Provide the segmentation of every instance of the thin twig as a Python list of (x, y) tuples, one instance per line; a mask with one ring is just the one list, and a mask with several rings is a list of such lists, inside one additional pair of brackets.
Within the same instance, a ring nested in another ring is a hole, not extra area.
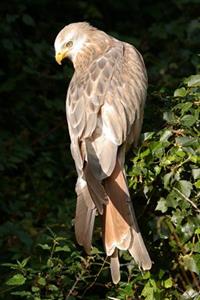
[(85, 290), (82, 296), (84, 296), (87, 292), (90, 288), (91, 289), (92, 286), (96, 283), (97, 279), (102, 271), (106, 262), (108, 257), (106, 257), (103, 262), (103, 264), (102, 264), (100, 269), (96, 275), (94, 280)]
[[(181, 250), (181, 253), (182, 251), (183, 255), (187, 255), (187, 252), (184, 246), (181, 242), (177, 234), (176, 234), (174, 226), (171, 223), (167, 222), (167, 224), (177, 244)], [(181, 264), (180, 263), (179, 259), (178, 258), (178, 263), (180, 267), (181, 272), (185, 279), (188, 284), (190, 283), (190, 281), (185, 270)], [(193, 281), (196, 286), (196, 289), (197, 287), (198, 291), (200, 291), (200, 287), (198, 279), (196, 277), (195, 273), (191, 271), (190, 272), (190, 273), (192, 277)]]
[(80, 280), (81, 279), (81, 275), (79, 273), (79, 275), (76, 279), (76, 280), (73, 285), (69, 291), (69, 292), (66, 297), (65, 300), (68, 300), (70, 296), (73, 292), (76, 286)]
[(188, 202), (194, 207), (197, 211), (198, 212), (200, 213), (200, 209), (198, 208), (194, 202), (187, 197), (181, 192), (176, 188), (174, 186), (173, 189), (177, 192)]

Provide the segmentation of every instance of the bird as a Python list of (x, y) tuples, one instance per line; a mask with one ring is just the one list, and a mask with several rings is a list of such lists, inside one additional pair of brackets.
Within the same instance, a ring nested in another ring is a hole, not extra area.
[(119, 250), (127, 250), (141, 270), (151, 270), (152, 262), (142, 237), (136, 218), (128, 187), (124, 164), (126, 152), (130, 149), (131, 145), (136, 146), (139, 138), (143, 121), (144, 104), (146, 99), (148, 82), (146, 69), (142, 56), (134, 46), (126, 42), (121, 41), (94, 27), (87, 22), (76, 22), (65, 26), (57, 35), (54, 44), (56, 61), (60, 65), (67, 57), (72, 63), (75, 70), (68, 88), (66, 100), (66, 115), (71, 142), (70, 146), (77, 173), (76, 191), (77, 199), (75, 217), (75, 235), (78, 244), (84, 247), (87, 254), (91, 252), (93, 231), (96, 215), (100, 216), (102, 227), (102, 238), (106, 254), (110, 261), (111, 278), (115, 285), (120, 281), (120, 273)]

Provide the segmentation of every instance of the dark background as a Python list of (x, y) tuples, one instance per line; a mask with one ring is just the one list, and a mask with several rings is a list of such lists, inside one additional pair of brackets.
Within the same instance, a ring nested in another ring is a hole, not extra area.
[[(51, 230), (57, 235), (67, 238), (68, 243), (76, 254), (69, 263), (72, 267), (81, 256), (86, 259), (82, 250), (75, 244), (72, 219), (75, 207), (75, 198), (74, 187), (76, 176), (74, 165), (70, 154), (68, 133), (65, 114), (65, 97), (69, 81), (73, 73), (73, 66), (68, 62), (61, 67), (57, 65), (54, 59), (54, 51), (53, 46), (55, 37), (62, 27), (72, 22), (84, 20), (114, 36), (135, 45), (143, 55), (149, 75), (149, 93), (146, 110), (143, 131), (159, 130), (162, 126), (162, 112), (167, 103), (163, 100), (162, 93), (171, 93), (183, 78), (199, 71), (199, 63), (198, 54), (200, 42), (199, 1), (180, 0), (160, 1), (147, 0), (99, 1), (88, 1), (15, 0), (11, 1), (1, 1), (0, 7), (1, 63), (0, 78), (1, 82), (0, 89), (1, 112), (0, 121), (0, 170), (2, 175), (0, 182), (0, 208), (1, 212), (0, 231), (1, 263), (20, 261), (31, 256), (30, 271), (25, 275), (29, 276), (27, 290), (31, 290), (30, 283), (35, 281), (33, 273), (38, 274), (45, 266), (48, 254), (44, 255), (44, 264), (40, 267), (40, 253), (37, 247), (38, 243), (46, 244), (49, 237), (53, 234)], [(154, 213), (151, 205), (139, 221), (144, 236), (149, 240), (147, 222)], [(0, 280), (4, 283), (13, 271), (3, 266)], [(65, 293), (74, 283), (76, 276), (76, 269), (70, 271), (72, 275), (66, 284)], [(10, 295), (11, 290), (4, 285), (0, 295), (4, 299), (13, 299)], [(110, 281), (108, 271), (102, 280), (101, 294), (105, 293), (106, 282)], [(159, 252), (150, 240), (148, 247), (152, 248), (152, 257), (156, 258)], [(102, 249), (101, 242), (97, 229), (95, 244)], [(51, 283), (58, 287), (57, 272)], [(60, 296), (45, 297), (40, 299), (65, 299)], [(141, 215), (141, 207), (136, 203), (136, 214)], [(80, 285), (77, 294), (71, 298), (81, 296), (82, 286)], [(96, 290), (90, 299), (100, 299)], [(144, 206), (147, 200), (141, 197), (140, 205)], [(103, 254), (95, 258), (101, 262)], [(163, 260), (163, 269), (168, 269)], [(142, 286), (138, 278), (138, 287)]]

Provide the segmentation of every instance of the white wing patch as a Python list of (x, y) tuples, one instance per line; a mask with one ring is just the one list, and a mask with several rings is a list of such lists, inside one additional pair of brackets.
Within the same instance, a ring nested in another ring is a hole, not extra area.
[(113, 126), (111, 124), (111, 120), (112, 120), (111, 116), (113, 116), (114, 117), (116, 113), (112, 105), (105, 103), (102, 108), (102, 113), (104, 117), (103, 118), (102, 130), (105, 137), (112, 142), (117, 145), (119, 144), (119, 142), (116, 137), (115, 131), (113, 130)]

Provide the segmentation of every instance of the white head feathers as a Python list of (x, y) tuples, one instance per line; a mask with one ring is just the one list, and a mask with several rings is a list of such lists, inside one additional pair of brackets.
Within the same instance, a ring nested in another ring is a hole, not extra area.
[(82, 49), (84, 45), (87, 41), (88, 35), (88, 31), (90, 31), (94, 30), (94, 28), (86, 22), (80, 22), (76, 23), (73, 23), (64, 27), (59, 33), (56, 38), (54, 45), (56, 53), (60, 53), (65, 51), (65, 48), (67, 48), (68, 43), (71, 42), (69, 47), (66, 49), (67, 55), (72, 61), (74, 61), (77, 55)]

